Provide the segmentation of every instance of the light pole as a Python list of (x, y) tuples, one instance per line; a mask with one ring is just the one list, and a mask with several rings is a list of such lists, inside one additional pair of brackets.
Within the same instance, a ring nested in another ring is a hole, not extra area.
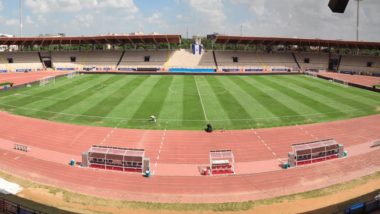
[(22, 7), (22, 0), (19, 0), (19, 15), (20, 29), (19, 28), (20, 32), (19, 31), (20, 35), (18, 36), (22, 37), (23, 31), (23, 25), (22, 14), (23, 16), (22, 12), (23, 14)]
[(364, 1), (362, 0), (354, 0), (357, 1), (357, 18), (356, 33), (356, 40), (359, 41), (359, 15), (360, 1)]

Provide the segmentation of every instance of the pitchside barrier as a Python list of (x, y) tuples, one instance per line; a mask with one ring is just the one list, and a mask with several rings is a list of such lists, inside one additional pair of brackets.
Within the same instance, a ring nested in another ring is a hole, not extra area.
[(82, 166), (87, 167), (126, 172), (136, 172), (144, 174), (148, 171), (150, 172), (150, 162), (149, 158), (145, 157), (145, 153), (144, 149), (133, 149), (116, 147), (106, 146), (101, 146), (93, 145), (90, 149), (82, 154)]
[(288, 163), (284, 165), (284, 168), (293, 167), (309, 164), (320, 162), (333, 159), (346, 157), (347, 153), (344, 150), (343, 145), (339, 144), (333, 139), (328, 139), (326, 140), (316, 141), (298, 144), (292, 144), (292, 150), (294, 151), (288, 153)]

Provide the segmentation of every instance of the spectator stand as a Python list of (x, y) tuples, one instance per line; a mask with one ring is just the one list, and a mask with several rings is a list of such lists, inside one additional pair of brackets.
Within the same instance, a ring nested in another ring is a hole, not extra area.
[(125, 172), (136, 172), (145, 174), (147, 170), (149, 171), (150, 167), (149, 158), (146, 158), (144, 149), (135, 149), (123, 148), (107, 146), (100, 146), (94, 145), (87, 151), (82, 154), (82, 166), (85, 167), (96, 168), (108, 170), (113, 170)]
[(341, 158), (347, 155), (344, 150), (343, 145), (339, 144), (333, 139), (328, 139), (326, 140), (316, 141), (298, 144), (292, 144), (292, 150), (294, 151), (288, 153), (288, 165), (284, 168), (290, 167), (294, 167), (309, 164), (320, 162), (332, 159)]
[(235, 174), (235, 163), (234, 156), (232, 150), (212, 150), (214, 151), (210, 151), (209, 156), (210, 160), (209, 173), (211, 175), (228, 175)]

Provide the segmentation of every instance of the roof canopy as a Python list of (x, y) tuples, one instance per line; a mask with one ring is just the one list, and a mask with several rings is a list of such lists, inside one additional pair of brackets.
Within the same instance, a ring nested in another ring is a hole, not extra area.
[(314, 149), (327, 147), (332, 146), (338, 146), (338, 143), (333, 139), (326, 139), (328, 140), (323, 140), (310, 142), (299, 144), (294, 144), (292, 145), (293, 151), (297, 152), (298, 151), (310, 150)]
[(233, 154), (231, 150), (214, 150), (210, 151), (210, 157), (211, 161), (213, 160), (228, 159), (232, 159), (234, 158)]
[(103, 146), (93, 145), (89, 150), (88, 152), (90, 153), (94, 153), (108, 155), (130, 156), (139, 157), (144, 157), (144, 149), (132, 149), (115, 147), (107, 146)]
[(313, 39), (291, 38), (262, 37), (250, 37), (236, 36), (216, 35), (214, 38), (215, 42), (221, 44), (241, 44), (250, 45), (248, 44), (257, 45), (290, 45), (307, 46), (324, 47), (347, 48), (374, 49), (380, 49), (380, 42), (373, 42), (353, 41), (333, 40)]
[(70, 37), (0, 37), (0, 45), (21, 45), (25, 46), (32, 45), (46, 46), (53, 45), (64, 45), (95, 44), (101, 44), (99, 45), (108, 44), (113, 44), (117, 45), (128, 44), (153, 44), (166, 43), (179, 44), (181, 40), (181, 35), (111, 35), (109, 36), (92, 36)]

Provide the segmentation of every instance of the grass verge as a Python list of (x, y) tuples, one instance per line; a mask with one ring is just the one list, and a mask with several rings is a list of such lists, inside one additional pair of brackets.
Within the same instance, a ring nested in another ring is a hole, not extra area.
[[(68, 191), (58, 188), (39, 184), (2, 172), (0, 172), (0, 177), (1, 177), (9, 181), (17, 183), (25, 188), (34, 190), (39, 189), (53, 196), (59, 196), (62, 200), (63, 204), (60, 204), (70, 211), (80, 212), (80, 209), (86, 210), (90, 207), (93, 207), (92, 213), (110, 213), (100, 211), (99, 207), (113, 207), (114, 209), (125, 210), (123, 209), (134, 210), (163, 211), (198, 212), (202, 212), (206, 211), (211, 212), (229, 212), (248, 211), (258, 206), (269, 205), (298, 200), (323, 197), (332, 194), (351, 189), (358, 186), (366, 184), (367, 182), (380, 179), (380, 172), (376, 172), (370, 175), (344, 183), (333, 185), (329, 187), (296, 194), (289, 195), (268, 199), (242, 202), (220, 203), (207, 203), (199, 204), (177, 203), (163, 203), (141, 202), (135, 202), (107, 199), (85, 195)], [(52, 206), (51, 210), (56, 208), (52, 207), (58, 205), (46, 203), (46, 205), (37, 204), (33, 205), (28, 204), (31, 208), (49, 212), (48, 208), (45, 206)], [(20, 198), (16, 203), (22, 203), (24, 199)], [(26, 198), (29, 200), (33, 200), (33, 198)]]

